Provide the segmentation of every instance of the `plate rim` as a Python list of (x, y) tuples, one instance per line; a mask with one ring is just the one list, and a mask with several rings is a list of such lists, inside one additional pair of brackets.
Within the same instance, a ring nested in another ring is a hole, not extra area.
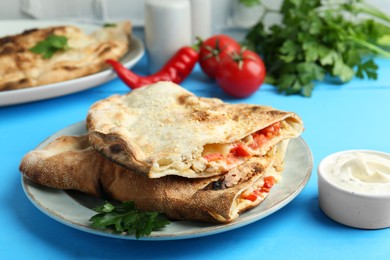
[[(33, 87), (14, 90), (0, 91), (0, 107), (20, 104), (63, 96), (79, 92), (88, 89), (96, 87), (109, 81), (117, 77), (113, 70), (111, 68), (107, 68), (99, 72), (81, 77), (64, 81)], [(69, 24), (76, 25), (86, 32), (85, 28), (89, 27), (95, 29), (102, 28), (99, 25), (91, 23), (85, 23), (68, 21), (54, 20), (2, 20), (0, 24), (9, 24), (26, 23), (26, 28), (36, 28), (40, 26), (35, 24), (39, 24), (43, 27), (46, 27), (50, 25)], [(121, 58), (123, 65), (129, 69), (135, 65), (145, 54), (145, 48), (141, 39), (133, 34), (132, 34), (129, 44), (132, 48)], [(74, 87), (83, 84), (85, 85), (81, 87)], [(1, 37), (6, 36), (6, 33), (0, 36)], [(38, 94), (38, 98), (34, 96)], [(31, 26), (27, 26), (28, 23)]]
[[(37, 184), (22, 175), (21, 180), (24, 192), (33, 205), (39, 209), (43, 213), (49, 217), (65, 225), (81, 231), (97, 235), (119, 239), (148, 241), (167, 240), (178, 240), (201, 237), (225, 232), (245, 226), (262, 219), (272, 214), (281, 209), (297, 197), (305, 187), (310, 179), (313, 168), (313, 155), (308, 145), (301, 136), (293, 139), (297, 142), (300, 142), (307, 156), (308, 162), (306, 172), (298, 184), (296, 189), (289, 193), (289, 195), (279, 200), (263, 213), (251, 214), (244, 211), (245, 216), (240, 215), (236, 221), (224, 224), (218, 224), (202, 223), (207, 227), (202, 227), (202, 231), (193, 233), (183, 231), (181, 235), (179, 233), (171, 234), (159, 234), (159, 231), (155, 231), (149, 236), (145, 236), (137, 238), (133, 235), (126, 235), (114, 233), (103, 230), (95, 229), (84, 223), (80, 223), (62, 218), (59, 213), (47, 208), (39, 201), (37, 201), (31, 191), (31, 187), (35, 186), (36, 188), (49, 190), (59, 196), (65, 196), (72, 197), (65, 191), (47, 187)], [(85, 127), (85, 120), (75, 123), (61, 129), (48, 137), (35, 148), (39, 148), (61, 135), (68, 130), (73, 130), (79, 128)], [(75, 200), (74, 200), (79, 206), (91, 211), (91, 214), (97, 214), (87, 207), (85, 207)], [(170, 225), (174, 223), (197, 223), (190, 221), (173, 221)], [(272, 189), (266, 200), (272, 197), (272, 191), (278, 188), (280, 184)], [(254, 208), (255, 209), (261, 206), (261, 204)], [(67, 135), (75, 135), (75, 133)]]

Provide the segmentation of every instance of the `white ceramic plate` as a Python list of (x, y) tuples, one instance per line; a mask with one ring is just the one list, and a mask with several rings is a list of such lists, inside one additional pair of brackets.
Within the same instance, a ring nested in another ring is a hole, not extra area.
[[(0, 92), (0, 106), (12, 105), (51, 98), (69, 94), (95, 87), (108, 81), (115, 78), (116, 74), (111, 69), (107, 69), (100, 72), (79, 78), (32, 88), (28, 88), (17, 90), (4, 91)], [(101, 26), (86, 24), (81, 24), (64, 21), (53, 21), (17, 20), (15, 21), (0, 21), (0, 29), (1, 27), (0, 37), (20, 33), (27, 29), (47, 27), (55, 25), (74, 24), (88, 34), (102, 27)], [(131, 68), (133, 66), (141, 59), (145, 52), (143, 44), (141, 40), (134, 36), (132, 36), (129, 52), (120, 60), (127, 68)]]
[[(312, 156), (309, 148), (302, 138), (292, 139), (288, 147), (285, 162), (285, 169), (282, 180), (272, 188), (270, 193), (265, 200), (258, 206), (240, 215), (236, 221), (228, 224), (214, 224), (185, 221), (175, 221), (161, 230), (152, 232), (150, 236), (138, 238), (141, 240), (170, 240), (191, 238), (215, 234), (235, 229), (259, 220), (275, 212), (285, 206), (297, 196), (305, 186), (309, 179), (311, 174), (313, 163)], [(36, 184), (22, 177), (22, 185), (27, 196), (35, 206), (50, 217), (66, 225), (80, 230), (99, 235), (124, 239), (136, 239), (135, 236), (121, 235), (94, 229), (89, 226), (89, 219), (97, 213), (91, 209), (105, 202), (101, 200), (78, 192), (67, 192), (46, 187)], [(86, 133), (84, 122), (80, 122), (63, 129), (41, 143), (38, 148), (42, 147), (62, 135), (77, 135)]]

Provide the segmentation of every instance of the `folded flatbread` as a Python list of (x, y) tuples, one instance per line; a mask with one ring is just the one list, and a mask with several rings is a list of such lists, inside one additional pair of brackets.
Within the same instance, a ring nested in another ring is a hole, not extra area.
[[(98, 72), (107, 67), (106, 59), (114, 59), (118, 60), (126, 54), (129, 48), (132, 27), (130, 22), (126, 21), (118, 23), (114, 26), (101, 28), (88, 35), (75, 26), (58, 26), (28, 30), (20, 34), (0, 38), (0, 91), (12, 90), (49, 84), (77, 78)], [(57, 52), (50, 58), (43, 58), (41, 54), (32, 53), (29, 49), (33, 47), (39, 42), (43, 41), (50, 35), (66, 36), (70, 49)]]
[[(178, 176), (169, 176), (153, 179), (132, 172), (108, 160), (93, 149), (89, 143), (87, 135), (80, 136), (63, 136), (56, 139), (45, 147), (29, 152), (23, 159), (20, 165), (20, 170), (24, 176), (42, 185), (65, 190), (76, 190), (96, 196), (122, 201), (134, 201), (138, 209), (149, 211), (149, 210), (162, 212), (172, 219), (214, 222), (229, 222), (238, 217), (240, 213), (261, 203), (268, 194), (269, 189), (264, 189), (264, 178), (273, 178), (279, 180), (283, 165), (283, 159), (288, 141), (281, 142), (272, 149), (264, 156), (250, 158), (244, 163), (221, 176), (205, 178), (190, 179)], [(255, 197), (249, 197), (252, 193)]]
[(141, 174), (151, 178), (158, 178), (170, 175), (175, 175), (190, 178), (201, 178), (222, 175), (253, 157), (259, 157), (264, 155), (273, 147), (281, 141), (296, 137), (303, 131), (303, 125), (301, 120), (295, 113), (282, 111), (266, 106), (243, 104), (227, 104), (216, 98), (201, 98), (171, 82), (160, 82), (142, 88), (136, 89), (125, 95), (115, 95), (96, 103), (90, 108), (87, 119), (87, 126), (89, 133), (91, 145), (106, 157), (135, 173)]

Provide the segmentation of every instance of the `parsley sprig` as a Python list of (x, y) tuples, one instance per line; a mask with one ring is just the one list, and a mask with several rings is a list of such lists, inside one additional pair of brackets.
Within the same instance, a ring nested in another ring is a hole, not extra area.
[(158, 212), (146, 212), (140, 211), (135, 208), (135, 203), (131, 201), (127, 202), (124, 202), (118, 205), (114, 205), (108, 202), (101, 206), (94, 208), (98, 213), (90, 218), (91, 226), (92, 228), (110, 230), (119, 233), (125, 233), (129, 235), (135, 235), (137, 239), (141, 237), (150, 235), (152, 231), (162, 228), (171, 223), (164, 215)]
[[(279, 92), (289, 94), (300, 94), (304, 96), (310, 96), (314, 88), (314, 81), (324, 81), (327, 75), (336, 78), (341, 83), (350, 81), (353, 77), (362, 78), (377, 79), (377, 71), (378, 67), (373, 58), (378, 55), (390, 58), (390, 17), (374, 7), (364, 3), (362, 0), (334, 1), (308, 0), (284, 0), (280, 10), (271, 10), (265, 6), (258, 0), (239, 0), (244, 4), (249, 6), (258, 3), (262, 4), (265, 11), (257, 24), (250, 28), (246, 36), (245, 45), (259, 53), (263, 58), (267, 68), (267, 82), (276, 86)], [(272, 26), (268, 29), (263, 26), (269, 12), (276, 12), (282, 15), (282, 23)], [(363, 19), (361, 15), (368, 17)]]
[(71, 47), (68, 46), (68, 41), (67, 37), (53, 34), (54, 35), (49, 35), (48, 37), (43, 40), (39, 42), (33, 47), (29, 49), (31, 51), (37, 54), (41, 54), (43, 58), (47, 59), (52, 57), (56, 52), (61, 51), (67, 50)]

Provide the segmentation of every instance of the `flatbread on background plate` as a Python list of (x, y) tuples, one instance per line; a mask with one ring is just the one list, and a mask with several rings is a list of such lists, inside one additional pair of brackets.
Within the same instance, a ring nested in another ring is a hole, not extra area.
[[(89, 143), (87, 134), (79, 136), (63, 136), (59, 137), (41, 149), (37, 149), (30, 152), (24, 157), (20, 165), (20, 170), (25, 177), (39, 184), (57, 189), (70, 190), (76, 190), (106, 199), (122, 201), (134, 201), (136, 206), (139, 210), (164, 212), (172, 220), (189, 220), (226, 223), (232, 221), (238, 217), (241, 212), (254, 207), (263, 201), (267, 196), (269, 189), (264, 190), (265, 178), (272, 178), (278, 182), (283, 166), (283, 162), (287, 141), (281, 142), (261, 157), (252, 157), (244, 163), (221, 176), (191, 179), (178, 176), (169, 176), (153, 179), (132, 172), (108, 160), (97, 152)], [(255, 198), (248, 196), (256, 194)]]
[(90, 144), (107, 158), (135, 173), (152, 178), (159, 178), (164, 176), (173, 175), (191, 178), (202, 178), (221, 175), (237, 167), (253, 157), (260, 157), (268, 153), (274, 146), (282, 141), (299, 136), (303, 130), (303, 123), (299, 116), (292, 112), (286, 112), (266, 106), (243, 104), (229, 104), (215, 98), (206, 98), (198, 97), (176, 84), (169, 82), (161, 82), (133, 90), (125, 95), (115, 95), (97, 102), (88, 110), (87, 125)]
[[(13, 90), (44, 85), (73, 79), (96, 73), (107, 67), (106, 60), (111, 59), (118, 60), (128, 52), (132, 29), (132, 24), (128, 21), (124, 21), (109, 27), (103, 27), (88, 35), (75, 26), (70, 25), (58, 26), (43, 28), (31, 29), (19, 34), (7, 36), (0, 38), (0, 91)], [(50, 35), (63, 36), (67, 38), (68, 49), (55, 52), (53, 56), (46, 58), (41, 55), (30, 50), (40, 42), (45, 41)]]

